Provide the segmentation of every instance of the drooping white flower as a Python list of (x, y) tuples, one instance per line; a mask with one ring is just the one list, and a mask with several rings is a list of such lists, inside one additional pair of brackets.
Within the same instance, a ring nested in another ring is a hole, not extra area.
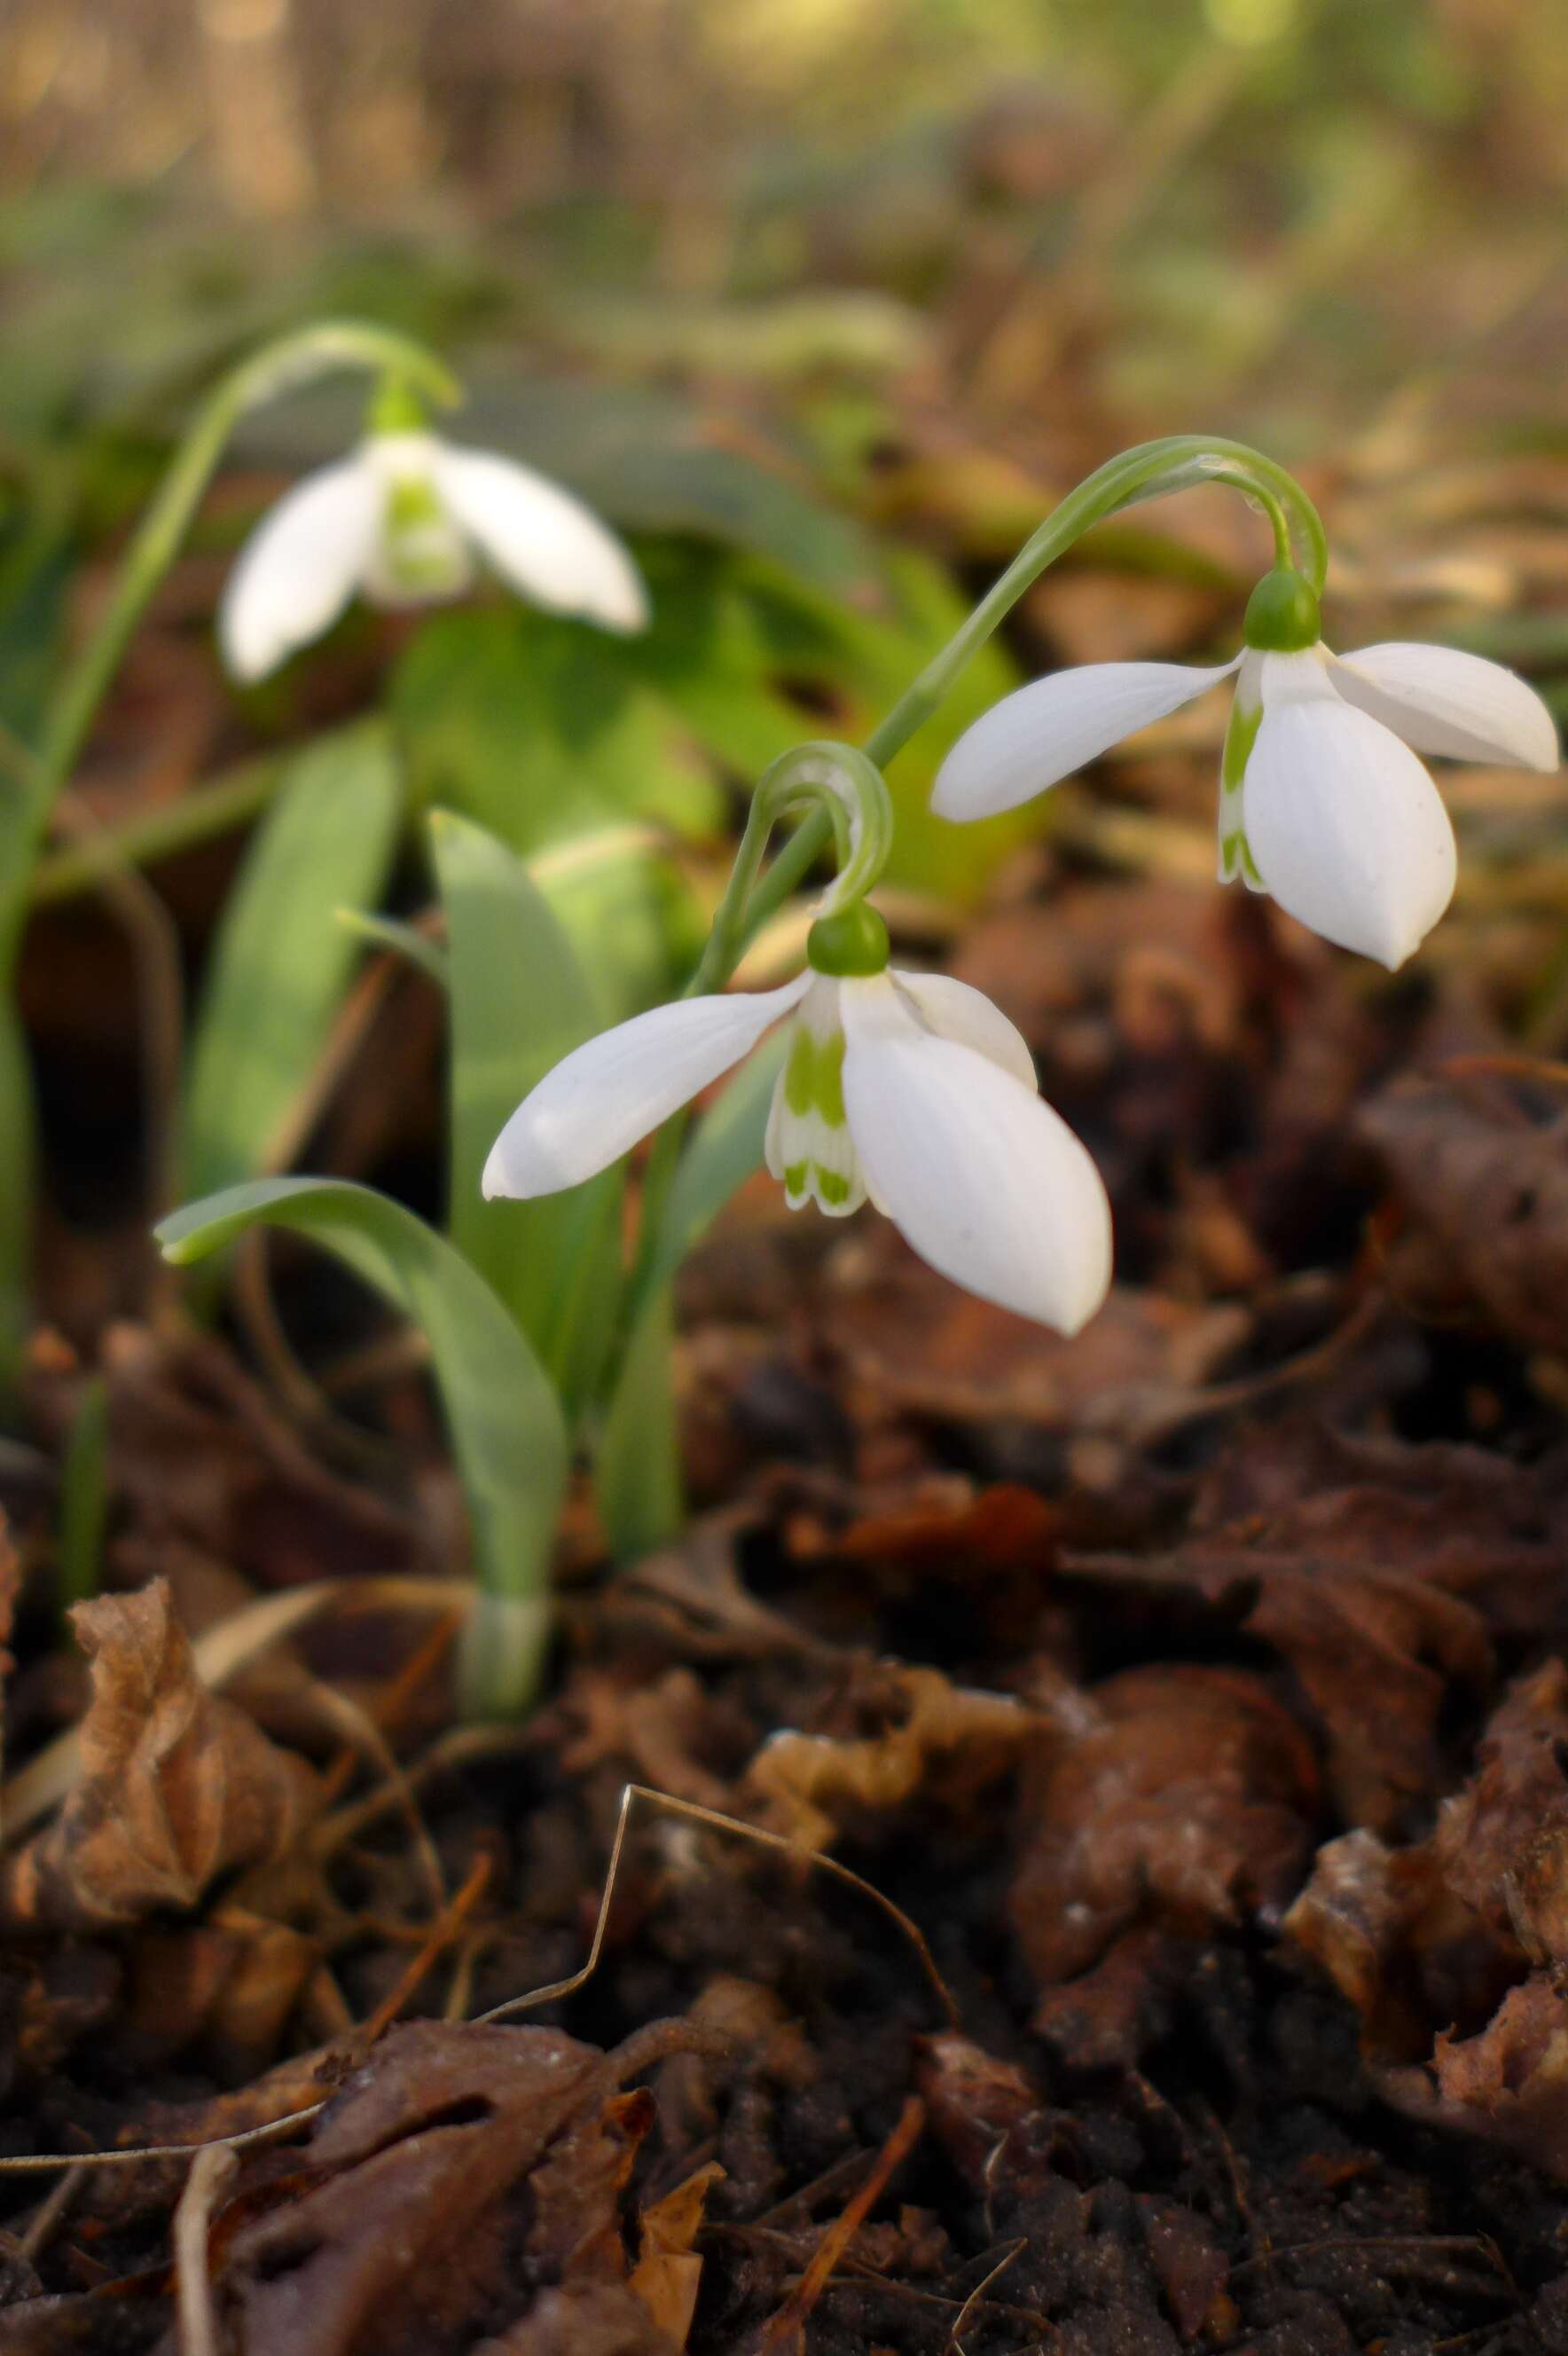
[(1555, 725), (1542, 700), (1513, 671), (1471, 654), (1418, 643), (1382, 643), (1338, 658), (1320, 641), (1317, 597), (1303, 577), (1282, 569), (1264, 576), (1249, 605), (1243, 653), (1213, 669), (1161, 663), (1114, 663), (1067, 669), (1005, 698), (965, 734), (942, 765), (932, 806), (949, 819), (974, 819), (1015, 807), (1104, 753), (1110, 745), (1236, 675), (1236, 695), (1223, 751), (1219, 813), (1219, 880), (1243, 879), (1326, 938), (1397, 969), (1445, 911), (1456, 882), (1456, 846), (1448, 814), (1417, 754), (1552, 771), (1559, 760)]
[(543, 476), (507, 456), (454, 446), (423, 431), (371, 431), (348, 457), (307, 475), (277, 502), (246, 542), (226, 588), (218, 619), (220, 646), (230, 674), (245, 682), (260, 679), (327, 628), (357, 592), (383, 607), (415, 605), (459, 594), (470, 584), (478, 557), (534, 604), (624, 633), (642, 629), (649, 616), (645, 584), (623, 543), (580, 499)]
[(863, 905), (821, 920), (813, 929), (808, 971), (774, 991), (688, 998), (644, 1013), (577, 1048), (539, 1082), (503, 1130), (482, 1175), (485, 1196), (533, 1197), (581, 1183), (605, 1168), (741, 1058), (778, 1020), (790, 1017), (790, 1040), (767, 1123), (766, 1162), (794, 1209), (813, 1199), (827, 1215), (845, 1216), (869, 1197), (932, 1267), (974, 1294), (1070, 1334), (1100, 1307), (1111, 1277), (1111, 1221), (1104, 1188), (1086, 1148), (1040, 1096), (1031, 1056), (1019, 1033), (982, 993), (953, 979), (886, 969), (886, 927)]

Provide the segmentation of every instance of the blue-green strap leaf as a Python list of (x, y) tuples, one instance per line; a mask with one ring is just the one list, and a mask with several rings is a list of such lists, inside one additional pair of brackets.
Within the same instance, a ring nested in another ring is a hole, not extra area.
[(548, 1629), (549, 1557), (569, 1468), (568, 1439), (558, 1399), (535, 1355), (489, 1287), (449, 1244), (405, 1207), (368, 1188), (345, 1181), (291, 1176), (239, 1185), (185, 1207), (161, 1223), (155, 1236), (166, 1259), (179, 1266), (197, 1261), (261, 1224), (293, 1229), (333, 1253), (421, 1329), (430, 1344), (433, 1369), (469, 1511), (475, 1569), (491, 1609), (481, 1615), (468, 1653), (467, 1698), (471, 1708), (496, 1713), (517, 1710), (534, 1696)]
[(356, 941), (335, 918), (341, 905), (371, 903), (379, 896), (395, 848), (401, 813), (400, 776), (385, 727), (374, 721), (305, 749), (257, 830), (219, 927), (196, 1028), (186, 1098), (182, 1174), (186, 1191), (202, 1195), (264, 1171), (293, 1107), (315, 1068), (358, 955)]
[(599, 1512), (615, 1555), (629, 1559), (669, 1540), (679, 1528), (684, 1510), (670, 1360), (674, 1332), (673, 1281), (682, 1260), (734, 1191), (761, 1162), (773, 1090), (786, 1046), (782, 1031), (753, 1051), (689, 1138), (667, 1196), (657, 1235), (650, 1240), (624, 1354), (593, 1452), (593, 1487)]

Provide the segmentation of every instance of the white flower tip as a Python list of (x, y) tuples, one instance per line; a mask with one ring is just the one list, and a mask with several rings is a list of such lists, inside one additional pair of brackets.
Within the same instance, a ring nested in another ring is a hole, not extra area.
[(1545, 775), (1556, 771), (1561, 765), (1561, 752), (1557, 724), (1552, 711), (1533, 690), (1528, 690), (1533, 709), (1520, 715), (1523, 722), (1520, 734), (1520, 752), (1522, 764)]
[(487, 1201), (516, 1196), (517, 1190), (509, 1184), (507, 1162), (502, 1151), (503, 1140), (497, 1140), (485, 1164), (481, 1180), (481, 1194)]
[(627, 558), (623, 577), (607, 582), (603, 594), (587, 610), (589, 617), (619, 635), (635, 636), (645, 631), (651, 619), (651, 603), (642, 576)]
[(526, 1200), (557, 1190), (561, 1180), (548, 1181), (538, 1166), (538, 1154), (530, 1154), (531, 1131), (523, 1127), (523, 1116), (528, 1108), (527, 1099), (505, 1126), (491, 1150), (481, 1174), (481, 1195), (486, 1202), (499, 1199)]

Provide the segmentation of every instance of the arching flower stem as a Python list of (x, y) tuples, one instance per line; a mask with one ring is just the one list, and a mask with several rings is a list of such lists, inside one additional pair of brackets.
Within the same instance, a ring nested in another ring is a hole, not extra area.
[[(1208, 483), (1239, 490), (1271, 523), (1276, 566), (1299, 572), (1320, 594), (1327, 575), (1328, 544), (1323, 524), (1310, 498), (1285, 469), (1248, 445), (1221, 437), (1187, 435), (1160, 438), (1119, 454), (1091, 474), (1060, 502), (969, 616), (867, 738), (862, 757), (880, 772), (934, 713), (964, 667), (1043, 573), (1096, 523), (1143, 501)], [(725, 986), (751, 939), (804, 881), (834, 836), (829, 808), (813, 808), (764, 875), (758, 871), (775, 812), (756, 840), (750, 822), (710, 937), (686, 994), (703, 994)]]

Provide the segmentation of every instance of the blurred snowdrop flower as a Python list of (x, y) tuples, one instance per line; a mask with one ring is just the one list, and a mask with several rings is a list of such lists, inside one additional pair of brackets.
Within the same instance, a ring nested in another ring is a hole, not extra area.
[(949, 819), (976, 819), (1015, 807), (1095, 758), (1119, 739), (1165, 716), (1234, 674), (1237, 687), (1221, 762), (1219, 873), (1221, 883), (1241, 876), (1325, 938), (1397, 969), (1447, 908), (1456, 880), (1456, 843), (1447, 811), (1417, 754), (1551, 771), (1559, 758), (1554, 722), (1541, 698), (1515, 673), (1475, 655), (1419, 643), (1384, 643), (1338, 658), (1320, 640), (1317, 596), (1302, 575), (1281, 567), (1264, 577), (1248, 605), (1243, 653), (1214, 669), (1136, 661), (1071, 669), (1030, 684), (998, 703), (959, 739), (938, 773), (932, 807)]
[(741, 1059), (780, 1018), (790, 1017), (789, 1044), (767, 1123), (766, 1162), (795, 1209), (812, 1198), (827, 1215), (845, 1216), (869, 1197), (931, 1267), (976, 1295), (1070, 1334), (1099, 1308), (1110, 1281), (1112, 1222), (1104, 1186), (1087, 1150), (1040, 1096), (1032, 1059), (1020, 1033), (982, 993), (951, 978), (888, 970), (886, 926), (863, 902), (817, 921), (809, 935), (807, 972), (774, 991), (693, 997), (644, 1013), (579, 1047), (536, 1086), (500, 1134), (482, 1177), (485, 1196), (533, 1197), (581, 1183), (602, 1171)]
[(250, 537), (229, 581), (219, 615), (219, 642), (229, 671), (242, 682), (259, 680), (330, 626), (357, 592), (380, 606), (411, 605), (452, 597), (467, 589), (480, 557), (508, 584), (539, 606), (627, 633), (642, 629), (649, 615), (645, 585), (624, 544), (581, 501), (553, 482), (507, 456), (453, 446), (430, 432), (395, 395), (373, 411), (371, 429), (349, 457), (312, 472), (280, 499)]

